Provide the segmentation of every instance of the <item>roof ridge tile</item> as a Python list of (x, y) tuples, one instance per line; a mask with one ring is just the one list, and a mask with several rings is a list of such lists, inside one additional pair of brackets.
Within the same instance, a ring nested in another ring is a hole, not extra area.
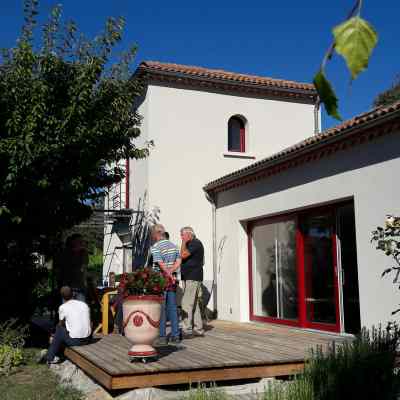
[(261, 85), (266, 85), (289, 88), (307, 90), (315, 92), (315, 88), (312, 83), (300, 82), (278, 78), (274, 78), (266, 76), (253, 75), (228, 71), (222, 69), (210, 68), (199, 66), (187, 65), (172, 63), (167, 63), (156, 61), (143, 61), (139, 66), (139, 68), (147, 68), (151, 70), (180, 73), (192, 76), (203, 76), (209, 78), (233, 81), (238, 82), (243, 82)]

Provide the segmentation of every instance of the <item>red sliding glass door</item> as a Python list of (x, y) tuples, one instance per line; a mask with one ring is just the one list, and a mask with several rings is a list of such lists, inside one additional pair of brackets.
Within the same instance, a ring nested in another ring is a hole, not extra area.
[(335, 228), (336, 222), (334, 210), (330, 209), (323, 209), (316, 212), (302, 215), (299, 219), (299, 233), (300, 241), (299, 252), (301, 264), (301, 274), (304, 281), (304, 298), (300, 305), (304, 308), (302, 315), (305, 317), (302, 325), (313, 328), (327, 330), (339, 331), (340, 327), (338, 289), (338, 280), (336, 256), (336, 235)]
[(285, 324), (331, 331), (340, 331), (338, 280), (336, 254), (335, 209), (327, 207), (310, 212), (305, 212), (257, 221), (249, 225), (249, 265), (250, 299), (250, 314), (252, 320), (276, 322)]

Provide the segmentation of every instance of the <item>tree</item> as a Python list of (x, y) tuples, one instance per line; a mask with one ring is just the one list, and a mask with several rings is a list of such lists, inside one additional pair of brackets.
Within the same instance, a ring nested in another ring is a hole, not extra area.
[(374, 102), (374, 106), (376, 107), (389, 105), (395, 102), (400, 100), (400, 75), (395, 81), (392, 86), (392, 87), (385, 91), (381, 93), (375, 98)]
[(122, 179), (125, 173), (118, 165), (118, 161), (125, 158), (141, 158), (148, 155), (148, 147), (138, 148), (133, 140), (140, 135), (139, 127), (141, 118), (132, 106), (142, 94), (142, 83), (132, 77), (130, 68), (136, 52), (135, 45), (122, 55), (117, 62), (112, 63), (112, 50), (121, 41), (124, 23), (122, 18), (108, 18), (103, 33), (91, 41), (78, 33), (76, 25), (72, 22), (62, 23), (60, 6), (54, 7), (48, 21), (41, 30), (41, 38), (37, 37), (35, 30), (38, 0), (25, 0), (24, 7), (25, 22), (19, 39), (15, 48), (3, 50), (0, 62), (0, 249), (2, 273), (7, 269), (17, 285), (28, 284), (32, 263), (31, 253), (42, 246), (41, 251), (50, 252), (49, 242), (60, 233), (89, 217), (92, 211), (91, 203), (102, 196), (106, 187)]

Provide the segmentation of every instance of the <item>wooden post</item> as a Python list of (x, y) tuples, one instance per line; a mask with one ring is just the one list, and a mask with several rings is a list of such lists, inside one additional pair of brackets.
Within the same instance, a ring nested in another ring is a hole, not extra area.
[(108, 335), (108, 329), (109, 323), (108, 319), (109, 313), (109, 298), (108, 293), (105, 293), (102, 298), (102, 331), (103, 335)]

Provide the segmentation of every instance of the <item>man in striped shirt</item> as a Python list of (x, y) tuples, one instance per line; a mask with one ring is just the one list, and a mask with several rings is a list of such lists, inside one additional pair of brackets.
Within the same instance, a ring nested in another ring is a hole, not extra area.
[(176, 271), (178, 270), (181, 264), (181, 258), (179, 248), (168, 240), (166, 238), (164, 225), (156, 224), (152, 230), (152, 239), (156, 242), (151, 248), (151, 252), (153, 259), (153, 268), (159, 268), (170, 281), (170, 282), (164, 294), (164, 302), (162, 308), (160, 323), (160, 337), (159, 344), (167, 344), (168, 342), (166, 331), (166, 324), (167, 318), (171, 323), (171, 328), (170, 343), (179, 343), (180, 339), (179, 334), (179, 325), (176, 298), (176, 287), (175, 280), (172, 275)]

